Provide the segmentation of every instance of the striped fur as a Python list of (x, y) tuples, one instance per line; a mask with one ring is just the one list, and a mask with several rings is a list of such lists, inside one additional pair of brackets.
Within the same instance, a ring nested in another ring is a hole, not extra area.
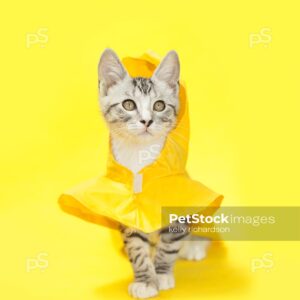
[[(177, 259), (183, 242), (186, 238), (188, 234), (187, 225), (180, 225), (181, 229), (177, 234), (170, 230), (169, 227), (164, 228), (160, 231), (148, 234), (122, 226), (121, 231), (124, 241), (125, 249), (133, 268), (135, 280), (129, 288), (131, 295), (138, 298), (145, 298), (156, 295), (159, 290), (169, 289), (174, 287), (173, 267), (176, 260)], [(147, 290), (151, 295), (147, 294)]]
[(138, 77), (134, 77), (132, 81), (134, 88), (140, 89), (139, 90), (140, 92), (146, 95), (149, 95), (151, 90), (153, 87), (153, 83), (151, 79), (150, 78)]

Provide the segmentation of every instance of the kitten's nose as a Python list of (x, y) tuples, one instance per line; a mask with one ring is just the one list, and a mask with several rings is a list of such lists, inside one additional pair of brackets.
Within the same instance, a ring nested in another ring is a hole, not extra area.
[(149, 127), (153, 122), (153, 120), (147, 120), (149, 121), (143, 120), (141, 120), (139, 121), (147, 127)]

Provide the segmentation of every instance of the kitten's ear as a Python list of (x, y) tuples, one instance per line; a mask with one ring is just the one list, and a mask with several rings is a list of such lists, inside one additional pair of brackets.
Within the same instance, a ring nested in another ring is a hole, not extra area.
[(167, 82), (171, 87), (175, 87), (177, 84), (179, 80), (180, 70), (180, 66), (178, 54), (177, 55), (176, 51), (172, 50), (173, 51), (169, 51), (162, 61), (160, 63), (154, 72), (152, 76), (152, 78)]
[(117, 55), (112, 49), (108, 48), (106, 48), (102, 54), (98, 66), (98, 76), (99, 82), (103, 82), (105, 87), (106, 91), (113, 85), (117, 83), (119, 81), (125, 78), (128, 74)]

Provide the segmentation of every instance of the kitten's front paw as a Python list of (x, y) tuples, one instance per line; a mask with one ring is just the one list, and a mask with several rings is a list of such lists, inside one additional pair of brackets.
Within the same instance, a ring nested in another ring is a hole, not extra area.
[(167, 290), (175, 287), (175, 282), (173, 274), (157, 274), (158, 283), (159, 287), (159, 290)]
[(189, 260), (194, 260), (198, 261), (204, 259), (207, 255), (207, 247), (209, 246), (210, 242), (206, 240), (202, 241), (184, 241), (183, 245), (179, 253), (179, 257), (182, 258)]
[(158, 295), (158, 291), (157, 286), (153, 283), (138, 282), (134, 282), (130, 284), (128, 290), (130, 295), (135, 298), (143, 299), (153, 297), (157, 295)]

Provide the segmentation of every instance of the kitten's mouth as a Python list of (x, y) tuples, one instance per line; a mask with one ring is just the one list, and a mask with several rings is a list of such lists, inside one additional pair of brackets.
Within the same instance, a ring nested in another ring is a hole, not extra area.
[(150, 133), (147, 129), (141, 133), (140, 134), (140, 135), (147, 136), (152, 135), (152, 133)]
[(154, 135), (150, 132), (149, 128), (145, 128), (142, 132), (139, 133), (140, 136), (151, 136)]

